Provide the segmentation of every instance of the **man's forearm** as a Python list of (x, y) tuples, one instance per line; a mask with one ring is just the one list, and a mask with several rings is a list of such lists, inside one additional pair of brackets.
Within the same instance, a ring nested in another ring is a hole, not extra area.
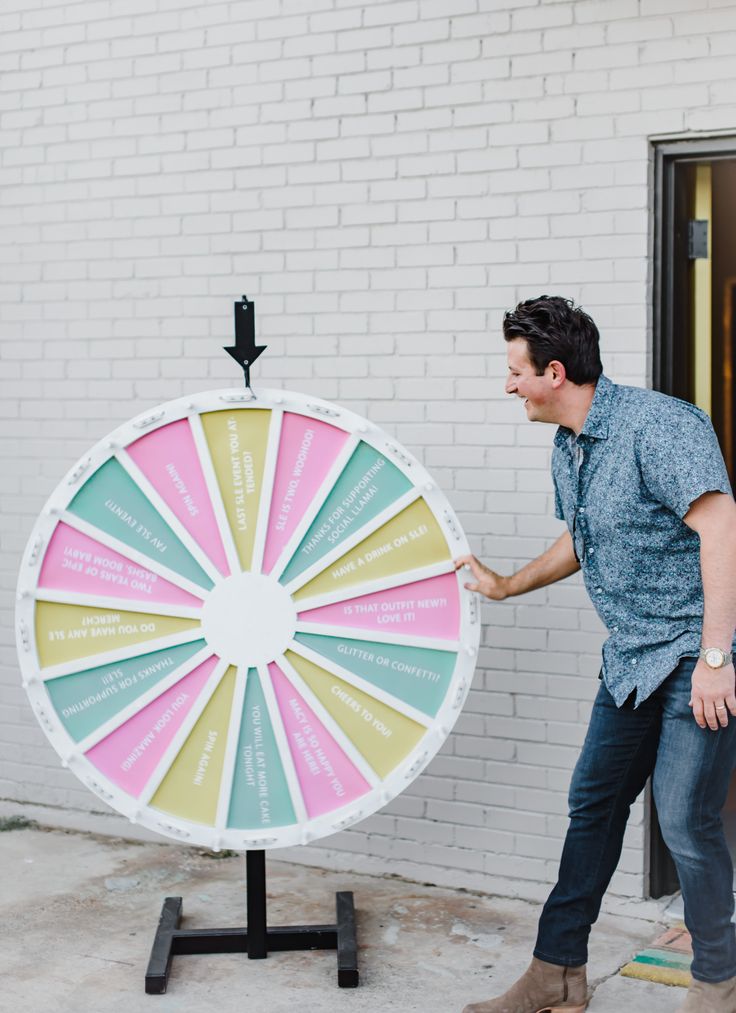
[(702, 641), (704, 646), (720, 647), (725, 650), (730, 650), (736, 625), (736, 505), (731, 497), (720, 493), (707, 493), (694, 503), (684, 520), (700, 537), (700, 556), (704, 601)]
[(580, 567), (574, 552), (572, 540), (569, 531), (565, 531), (547, 551), (533, 560), (516, 573), (506, 578), (508, 595), (513, 596), (523, 594), (540, 588), (560, 580), (578, 571)]
[[(683, 520), (700, 536), (700, 556), (704, 603), (702, 647), (719, 647), (726, 652), (730, 652), (736, 621), (736, 505), (731, 497), (722, 493), (705, 493), (692, 506)], [(733, 663), (711, 670), (703, 659), (699, 659), (693, 671), (690, 704), (695, 722), (703, 729), (710, 728), (713, 732), (728, 725), (730, 715), (736, 719), (736, 689)]]
[(736, 625), (736, 531), (732, 528), (723, 532), (704, 532), (701, 536), (701, 567), (704, 597), (704, 608), (702, 642), (705, 647), (716, 646), (730, 652)]

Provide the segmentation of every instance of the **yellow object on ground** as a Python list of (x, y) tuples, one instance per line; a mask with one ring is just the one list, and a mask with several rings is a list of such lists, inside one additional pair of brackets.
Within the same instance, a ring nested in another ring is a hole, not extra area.
[(670, 929), (655, 939), (651, 946), (639, 952), (634, 958), (619, 971), (622, 976), (688, 988), (691, 982), (690, 967), (692, 959), (691, 939), (683, 924)]

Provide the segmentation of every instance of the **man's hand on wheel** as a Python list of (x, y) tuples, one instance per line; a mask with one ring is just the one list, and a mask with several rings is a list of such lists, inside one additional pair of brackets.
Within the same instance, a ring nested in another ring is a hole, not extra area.
[(484, 565), (474, 555), (466, 555), (455, 560), (455, 569), (457, 570), (464, 566), (468, 566), (474, 576), (474, 582), (468, 582), (464, 584), (465, 588), (471, 591), (479, 592), (489, 599), (499, 601), (509, 596), (508, 582), (509, 578), (500, 575)]

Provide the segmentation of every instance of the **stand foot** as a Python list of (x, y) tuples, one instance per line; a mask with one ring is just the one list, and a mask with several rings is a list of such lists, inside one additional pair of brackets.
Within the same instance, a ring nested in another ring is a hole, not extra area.
[(171, 963), (174, 953), (174, 935), (179, 926), (181, 920), (183, 903), (181, 897), (169, 897), (164, 901), (145, 978), (145, 993), (150, 994), (162, 994), (166, 992)]
[(338, 987), (353, 988), (359, 985), (356, 925), (353, 893), (348, 891), (336, 893), (336, 924), (268, 928), (266, 922), (265, 864), (262, 852), (248, 852), (247, 857), (248, 927), (219, 929), (187, 930), (180, 928), (183, 906), (181, 897), (168, 897), (164, 901), (145, 978), (146, 994), (162, 994), (166, 992), (172, 959), (176, 955), (245, 952), (250, 959), (267, 958), (269, 951), (336, 949)]
[(359, 985), (359, 974), (357, 962), (357, 941), (353, 892), (337, 892), (336, 901), (337, 938), (336, 942), (338, 970), (338, 986), (342, 988), (353, 988)]

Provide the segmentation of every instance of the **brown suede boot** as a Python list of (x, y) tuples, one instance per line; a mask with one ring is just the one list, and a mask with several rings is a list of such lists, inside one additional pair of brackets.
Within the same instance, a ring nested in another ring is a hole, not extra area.
[(678, 1013), (736, 1013), (736, 976), (718, 983), (708, 983), (693, 979), (684, 1002), (678, 1009)]
[(564, 1013), (583, 1013), (587, 1005), (587, 984), (585, 966), (567, 967), (549, 963), (533, 958), (530, 966), (521, 978), (506, 992), (497, 998), (466, 1006), (462, 1013)]

